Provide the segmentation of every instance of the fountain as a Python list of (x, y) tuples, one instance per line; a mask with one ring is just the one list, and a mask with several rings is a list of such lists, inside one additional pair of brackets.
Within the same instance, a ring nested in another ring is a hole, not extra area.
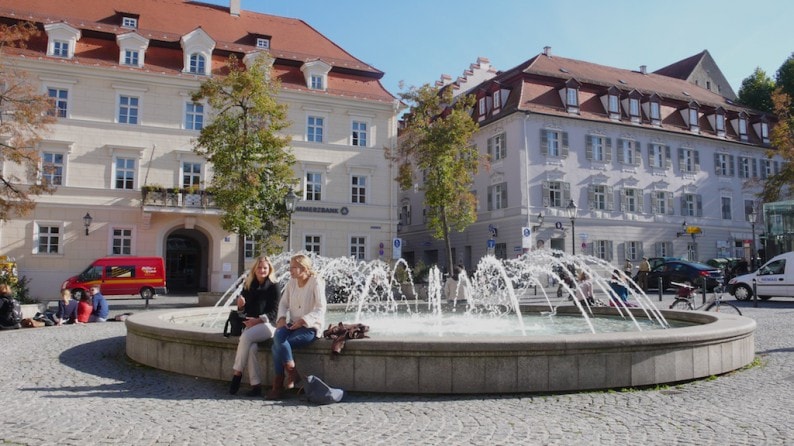
[[(446, 303), (441, 296), (442, 277), (437, 268), (429, 271), (426, 295), (414, 300), (417, 290), (407, 264), (401, 260), (393, 266), (381, 261), (361, 262), (346, 258), (314, 258), (316, 268), (326, 281), (329, 297), (328, 323), (361, 321), (370, 325), (372, 338), (348, 342), (341, 355), (331, 356), (330, 341), (322, 339), (295, 353), (304, 373), (319, 375), (331, 385), (350, 391), (410, 393), (500, 393), (568, 391), (630, 387), (682, 381), (724, 373), (747, 365), (754, 359), (754, 321), (745, 317), (707, 313), (658, 310), (646, 295), (629, 286), (634, 306), (593, 306), (566, 299), (578, 290), (563, 284), (563, 297), (547, 293), (548, 281), (561, 282), (560, 269), (572, 265), (590, 275), (599, 297), (608, 302), (613, 294), (607, 281), (615, 267), (589, 256), (569, 256), (557, 251), (540, 250), (518, 259), (501, 261), (485, 256), (470, 278), (471, 296), (465, 301)], [(135, 361), (170, 371), (227, 381), (237, 340), (224, 338), (217, 320), (224, 320), (234, 296), (234, 288), (212, 308), (154, 311), (132, 315), (127, 321), (127, 355)], [(273, 258), (279, 280), (287, 280), (288, 254)], [(393, 321), (398, 314), (397, 331), (387, 334), (379, 333), (379, 320)], [(262, 370), (272, 371), (268, 343), (260, 347)], [(534, 328), (540, 325), (567, 329), (542, 335)], [(618, 331), (598, 328), (605, 321), (622, 324)], [(407, 276), (407, 287), (398, 286), (397, 275)], [(477, 322), (492, 330), (484, 334)], [(581, 326), (575, 334), (566, 328)]]

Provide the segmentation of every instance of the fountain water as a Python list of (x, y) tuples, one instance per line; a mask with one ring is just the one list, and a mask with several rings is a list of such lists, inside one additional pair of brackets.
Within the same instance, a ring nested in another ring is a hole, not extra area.
[[(598, 296), (619, 302), (608, 281), (615, 267), (589, 256), (568, 256), (554, 251), (536, 251), (520, 259), (502, 261), (486, 256), (471, 276), (468, 299), (448, 304), (442, 298), (442, 275), (437, 268), (430, 269), (425, 292), (413, 283), (408, 265), (401, 260), (396, 268), (382, 261), (365, 262), (314, 257), (315, 267), (326, 282), (329, 298), (348, 322), (395, 318), (400, 329), (412, 323), (423, 330), (378, 337), (376, 324), (371, 324), (372, 339), (349, 342), (343, 354), (330, 361), (328, 342), (321, 340), (297, 352), (305, 372), (323, 376), (332, 385), (350, 390), (413, 393), (463, 393), (553, 391), (624, 387), (678, 381), (726, 372), (747, 365), (754, 357), (753, 339), (754, 321), (737, 316), (660, 310), (627, 279), (636, 308), (623, 306), (592, 306), (574, 299), (571, 306), (566, 295), (578, 293), (578, 286), (564, 284), (561, 272), (570, 265), (590, 276)], [(230, 290), (213, 309), (173, 310), (136, 315), (128, 319), (127, 353), (132, 359), (157, 368), (226, 380), (233, 359), (236, 340), (222, 338), (219, 329), (206, 321), (226, 313), (234, 298), (234, 290)], [(556, 328), (582, 324), (585, 330), (573, 335), (566, 331), (536, 337), (538, 323)], [(279, 279), (286, 282), (289, 254), (272, 257)], [(598, 323), (609, 318), (626, 322), (619, 332), (604, 332)], [(472, 327), (473, 321), (484, 321), (492, 333), (486, 336)], [(550, 283), (563, 283), (563, 297), (548, 292)], [(263, 370), (271, 370), (267, 346), (262, 348)], [(463, 329), (450, 329), (454, 323), (462, 324)], [(506, 325), (515, 329), (506, 334)], [(537, 319), (527, 323), (529, 315)]]

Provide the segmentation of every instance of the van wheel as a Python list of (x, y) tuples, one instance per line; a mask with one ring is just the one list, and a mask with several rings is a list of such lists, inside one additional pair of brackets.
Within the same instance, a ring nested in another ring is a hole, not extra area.
[(154, 297), (154, 292), (152, 288), (148, 287), (145, 287), (140, 290), (140, 295), (142, 299), (153, 299)]
[(81, 300), (85, 294), (85, 290), (81, 289), (77, 288), (79, 289), (74, 289), (71, 291), (73, 299), (76, 300)]
[(737, 300), (742, 301), (749, 300), (752, 296), (752, 290), (747, 286), (742, 284), (737, 287), (734, 291), (734, 296)]

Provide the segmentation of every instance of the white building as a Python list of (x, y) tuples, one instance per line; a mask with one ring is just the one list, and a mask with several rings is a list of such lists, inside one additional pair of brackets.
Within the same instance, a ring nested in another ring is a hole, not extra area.
[[(302, 21), (241, 10), (239, 0), (232, 0), (229, 7), (176, 0), (119, 0), (54, 2), (47, 0), (5, 0), (0, 7), (0, 19), (9, 24), (22, 19), (36, 23), (42, 33), (24, 49), (6, 49), (6, 60), (30, 74), (52, 98), (57, 122), (39, 146), (46, 179), (59, 187), (54, 195), (38, 197), (35, 211), (26, 217), (13, 219), (0, 226), (0, 254), (16, 257), (20, 273), (31, 279), (31, 295), (42, 299), (55, 298), (63, 279), (84, 269), (95, 258), (111, 255), (157, 255), (166, 259), (168, 285), (171, 292), (224, 291), (237, 275), (237, 237), (219, 227), (219, 211), (201, 191), (211, 178), (213, 168), (193, 152), (195, 138), (212, 113), (205, 105), (191, 103), (190, 94), (209, 76), (221, 75), (229, 54), (245, 60), (264, 50), (274, 58), (272, 75), (281, 81), (280, 100), (288, 105), (293, 152), (298, 160), (294, 168), (302, 196), (292, 220), (292, 250), (306, 249), (328, 256), (355, 256), (362, 259), (388, 258), (397, 220), (394, 182), (382, 150), (392, 146), (396, 134), (399, 103), (380, 83), (383, 73), (349, 54)], [(1, 167), (9, 174), (19, 167), (7, 162)], [(87, 213), (93, 218), (86, 232), (82, 219)], [(147, 191), (157, 184), (164, 191)]]
[[(481, 169), (472, 188), (479, 202), (478, 221), (462, 233), (452, 234), (453, 259), (469, 269), (487, 252), (502, 258), (515, 257), (526, 249), (522, 228), (531, 228), (531, 248), (544, 247), (595, 255), (618, 265), (647, 256), (674, 256), (704, 261), (713, 257), (750, 257), (751, 226), (747, 219), (750, 208), (761, 211), (755, 195), (760, 189), (757, 182), (780, 170), (780, 157), (766, 158), (770, 129), (765, 115), (738, 105), (718, 94), (710, 81), (698, 78), (699, 86), (677, 78), (647, 72), (644, 66), (634, 71), (554, 56), (549, 49), (512, 69), (496, 74), (490, 67), (475, 63), (458, 81), (444, 76), (438, 84), (476, 95), (478, 102), (472, 115), (481, 126), (474, 140), (482, 155), (490, 157), (490, 170)], [(442, 240), (434, 240), (424, 227), (423, 195), (416, 190), (400, 193), (401, 233), (404, 257), (413, 262), (445, 263)], [(577, 207), (573, 224), (567, 210), (572, 202)], [(469, 82), (470, 77), (478, 77), (478, 83)], [(486, 67), (491, 76), (481, 76)], [(674, 73), (674, 64), (665, 69)]]

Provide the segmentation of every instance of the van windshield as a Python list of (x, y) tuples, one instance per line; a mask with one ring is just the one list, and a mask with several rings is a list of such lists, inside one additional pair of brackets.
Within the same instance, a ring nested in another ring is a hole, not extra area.
[(79, 281), (82, 282), (97, 280), (101, 279), (102, 275), (102, 266), (90, 266), (78, 276)]

